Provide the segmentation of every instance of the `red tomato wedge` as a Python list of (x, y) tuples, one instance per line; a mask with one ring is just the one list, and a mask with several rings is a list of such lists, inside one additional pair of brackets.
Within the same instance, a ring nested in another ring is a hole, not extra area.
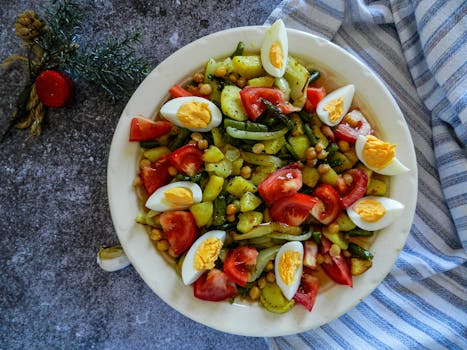
[(222, 301), (234, 297), (238, 294), (236, 285), (233, 281), (229, 279), (225, 273), (220, 270), (214, 268), (203, 275), (194, 282), (194, 296), (199, 299), (203, 300), (212, 301)]
[(347, 171), (346, 173), (352, 175), (353, 179), (350, 190), (345, 196), (340, 199), (341, 206), (344, 210), (349, 207), (359, 199), (365, 195), (367, 189), (368, 183), (368, 177), (366, 172), (362, 169), (358, 169), (354, 168)]
[(319, 287), (319, 279), (316, 277), (309, 274), (303, 274), (301, 279), (301, 283), (299, 288), (293, 298), (295, 302), (302, 305), (310, 312), (313, 308), (318, 291)]
[(315, 111), (318, 104), (326, 95), (326, 91), (324, 87), (317, 88), (315, 87), (308, 87), (307, 90), (307, 100), (305, 106), (305, 110), (310, 113)]
[(169, 94), (173, 97), (176, 98), (181, 97), (194, 96), (194, 95), (179, 85), (178, 84), (174, 84), (169, 90)]
[(179, 171), (184, 173), (189, 176), (195, 175), (201, 167), (203, 163), (202, 157), (203, 153), (196, 145), (188, 144), (181, 147), (176, 150), (169, 155), (170, 163), (174, 167)]
[(163, 186), (167, 184), (171, 181), (172, 177), (169, 173), (170, 162), (168, 156), (164, 156), (151, 165), (152, 166), (145, 167), (141, 170), (140, 175), (144, 186), (148, 194), (151, 195), (154, 191)]
[(340, 199), (339, 195), (335, 189), (331, 185), (325, 184), (321, 184), (313, 191), (313, 195), (320, 199), (317, 204), (313, 209), (311, 213), (315, 218), (323, 224), (326, 225), (332, 222), (336, 219), (339, 214), (341, 208), (340, 205)]
[(131, 120), (129, 141), (146, 141), (154, 139), (165, 135), (170, 132), (172, 127), (172, 123), (165, 121), (155, 121), (145, 118), (141, 116), (137, 116)]
[(251, 275), (252, 271), (256, 265), (256, 259), (258, 255), (258, 251), (254, 247), (242, 246), (229, 251), (226, 258), (224, 262), (224, 273), (232, 280), (239, 285), (243, 287), (245, 286), (248, 280)]
[(303, 265), (306, 267), (311, 268), (313, 269), (317, 267), (317, 262), (318, 246), (316, 242), (310, 240), (304, 242), (304, 250)]
[(262, 198), (269, 204), (270, 204), (276, 201), (280, 198), (294, 194), (301, 188), (303, 184), (301, 171), (298, 168), (298, 164), (290, 164), (271, 173), (258, 185), (258, 191)]
[(273, 88), (261, 87), (246, 87), (241, 90), (240, 93), (241, 100), (246, 112), (251, 120), (255, 121), (262, 113), (266, 111), (266, 105), (260, 99), (264, 99), (275, 105), (285, 104), (285, 95), (281, 90)]
[(317, 202), (319, 200), (315, 197), (300, 193), (296, 193), (287, 197), (283, 197), (279, 200), (273, 203), (270, 209), (270, 215), (273, 220), (292, 226), (299, 226), (305, 221)]
[(169, 243), (170, 247), (176, 256), (181, 254), (188, 250), (197, 237), (197, 229), (196, 222), (191, 212), (181, 211), (169, 211), (161, 214), (160, 217), (160, 223)]
[(372, 132), (371, 126), (361, 112), (355, 110), (346, 115), (340, 124), (339, 124), (334, 132), (335, 136), (340, 140), (344, 140), (351, 143), (355, 143), (359, 135), (365, 136), (371, 134)]
[[(331, 247), (332, 243), (328, 240), (322, 236), (322, 243), (321, 247), (320, 252), (324, 257), (324, 261), (321, 266), (329, 277), (334, 281), (339, 284), (346, 285), (352, 287), (353, 285), (349, 262), (342, 256), (334, 257), (328, 254)], [(330, 263), (326, 263), (327, 260)]]

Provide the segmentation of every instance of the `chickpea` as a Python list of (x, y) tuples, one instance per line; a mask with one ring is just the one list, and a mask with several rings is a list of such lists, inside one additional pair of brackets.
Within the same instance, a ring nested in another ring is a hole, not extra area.
[(317, 167), (317, 169), (319, 174), (322, 175), (326, 174), (331, 168), (329, 164), (323, 164), (325, 163), (321, 164)]
[(337, 144), (339, 148), (342, 152), (346, 152), (350, 150), (350, 146), (348, 142), (344, 140), (339, 140)]
[(321, 254), (317, 254), (317, 260), (316, 260), (318, 264), (322, 264), (324, 262), (324, 258)]
[(342, 251), (343, 256), (347, 258), (351, 257), (352, 255), (351, 253), (346, 250)]
[(252, 148), (252, 152), (256, 154), (259, 154), (263, 152), (265, 148), (265, 145), (262, 143), (258, 143), (254, 144)]
[(323, 160), (324, 159), (328, 156), (329, 152), (328, 152), (324, 150), (323, 150), (319, 152), (317, 156), (317, 159)]
[(252, 169), (248, 166), (243, 166), (240, 171), (240, 175), (244, 178), (247, 179), (251, 177)]
[(159, 241), (162, 237), (162, 231), (159, 229), (155, 228), (150, 231), (150, 239), (154, 241)]
[(212, 90), (211, 85), (209, 84), (199, 84), (199, 91), (201, 95), (207, 95), (211, 94)]
[(215, 69), (214, 74), (215, 76), (220, 78), (225, 76), (227, 73), (227, 68), (224, 66), (220, 66)]
[(203, 137), (200, 133), (196, 132), (191, 134), (191, 139), (195, 141), (199, 141), (203, 139)]
[(256, 285), (249, 290), (249, 297), (251, 300), (255, 300), (259, 299), (261, 292), (260, 287), (259, 289)]
[(142, 169), (146, 167), (149, 167), (151, 165), (151, 161), (148, 159), (145, 158), (141, 160), (139, 164), (140, 168)]
[(191, 140), (187, 143), (190, 144), (197, 145), (197, 141), (193, 140)]
[(269, 271), (266, 276), (266, 281), (270, 282), (272, 282), (270, 283), (275, 282), (276, 279), (275, 276), (274, 272), (270, 271)]
[(324, 148), (323, 144), (322, 144), (318, 142), (315, 146), (315, 151), (318, 153), (322, 152), (324, 149)]
[(335, 257), (339, 257), (341, 252), (341, 248), (337, 245), (336, 244), (332, 244), (330, 249), (329, 252), (330, 256)]
[(226, 208), (226, 214), (228, 215), (232, 215), (236, 214), (237, 210), (237, 209), (234, 204), (229, 204)]
[(314, 147), (310, 147), (306, 149), (305, 155), (307, 160), (312, 160), (316, 158), (317, 156), (317, 155), (316, 151)]
[(239, 78), (238, 78), (236, 82), (237, 86), (241, 88), (245, 87), (247, 82), (245, 78), (241, 77)]
[(229, 81), (233, 83), (236, 83), (237, 79), (236, 75), (234, 74), (230, 74), (229, 77)]
[(208, 146), (208, 141), (204, 139), (200, 140), (197, 143), (198, 148), (201, 150), (207, 149), (209, 145)]
[(352, 184), (353, 180), (353, 176), (349, 174), (348, 175), (347, 173), (343, 175), (343, 178), (346, 185), (350, 186)]
[(174, 249), (170, 248), (167, 250), (168, 255), (173, 258), (176, 258), (177, 256), (173, 250)]
[(258, 281), (257, 283), (259, 288), (262, 289), (264, 288), (267, 282), (265, 277), (261, 277)]
[(188, 87), (187, 85), (187, 91), (188, 91), (194, 95), (196, 95), (200, 94), (199, 89), (198, 87), (193, 85), (189, 85)]
[(204, 80), (204, 75), (200, 72), (196, 72), (198, 73), (195, 73), (193, 77), (193, 81), (197, 83), (202, 83)]
[(308, 166), (312, 168), (316, 166), (314, 165), (316, 165), (318, 160), (316, 159), (307, 159), (306, 163), (307, 165)]
[(169, 244), (167, 240), (163, 239), (156, 242), (156, 249), (162, 252), (167, 251), (169, 248)]
[(178, 174), (178, 170), (174, 167), (172, 166), (171, 165), (168, 169), (169, 174), (172, 176), (176, 176)]
[(143, 184), (142, 181), (141, 177), (140, 176), (136, 176), (134, 180), (133, 181), (133, 186), (141, 186)]
[(227, 215), (226, 218), (227, 221), (230, 222), (234, 222), (236, 218), (235, 215), (236, 214), (230, 214), (232, 215)]
[(274, 270), (274, 263), (271, 261), (269, 261), (266, 265), (265, 267), (265, 271), (270, 271)]

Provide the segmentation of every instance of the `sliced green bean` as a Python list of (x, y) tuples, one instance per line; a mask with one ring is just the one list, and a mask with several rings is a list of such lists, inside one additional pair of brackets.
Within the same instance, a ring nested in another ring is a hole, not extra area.
[(273, 232), (273, 231), (272, 227), (268, 224), (266, 225), (260, 225), (248, 232), (243, 234), (233, 233), (232, 235), (232, 239), (236, 241), (249, 239), (261, 237)]
[(231, 127), (226, 127), (227, 134), (234, 138), (240, 139), (255, 140), (261, 141), (262, 140), (271, 140), (285, 135), (288, 131), (287, 127), (277, 131), (255, 132), (251, 131), (241, 130)]
[(140, 141), (140, 147), (143, 148), (147, 149), (154, 148), (160, 146), (160, 144), (159, 142), (155, 140), (150, 140), (152, 141)]
[(225, 118), (224, 121), (224, 127), (231, 127), (239, 130), (252, 131), (267, 132), (269, 128), (265, 125), (259, 123), (255, 123), (250, 121), (241, 122), (243, 121), (238, 121), (231, 119)]
[(317, 231), (312, 231), (311, 234), (311, 239), (319, 245), (321, 244), (321, 239), (322, 235), (321, 232)]
[(328, 157), (331, 157), (338, 149), (338, 145), (335, 143), (329, 143), (328, 148), (327, 146), (326, 150), (328, 153)]
[(285, 162), (278, 157), (270, 155), (262, 154), (254, 154), (256, 153), (242, 151), (241, 154), (245, 162), (256, 165), (265, 166), (272, 166), (276, 168), (279, 168), (286, 164)]
[(250, 282), (254, 281), (259, 278), (265, 267), (269, 261), (275, 258), (281, 246), (277, 245), (278, 246), (273, 246), (269, 248), (261, 250), (258, 255), (256, 261), (256, 266), (255, 270), (252, 274), (248, 281)]
[(314, 71), (310, 71), (309, 83), (311, 83), (317, 80), (320, 76), (320, 72), (315, 70)]
[(307, 136), (310, 142), (311, 146), (315, 146), (316, 145), (318, 141), (316, 137), (312, 131), (310, 126), (308, 124), (304, 124), (304, 127), (305, 133)]
[(347, 235), (352, 237), (353, 236), (363, 236), (368, 237), (373, 235), (373, 232), (371, 231), (364, 230), (358, 227), (354, 229), (346, 232)]
[(348, 249), (347, 249), (352, 255), (353, 256), (359, 258), (370, 260), (373, 258), (373, 253), (372, 255), (369, 251), (362, 247), (352, 242), (348, 244)]
[(290, 130), (293, 128), (294, 124), (292, 120), (287, 116), (283, 113), (281, 109), (269, 101), (265, 99), (261, 99), (262, 102), (266, 105), (267, 109), (272, 115), (273, 116), (277, 118)]
[(231, 57), (233, 58), (235, 56), (239, 56), (243, 55), (244, 50), (245, 46), (244, 42), (240, 41), (237, 46), (235, 51), (232, 53)]
[(179, 128), (177, 135), (170, 143), (167, 147), (172, 151), (173, 151), (187, 143), (186, 140), (189, 136), (190, 134), (190, 130), (183, 128)]

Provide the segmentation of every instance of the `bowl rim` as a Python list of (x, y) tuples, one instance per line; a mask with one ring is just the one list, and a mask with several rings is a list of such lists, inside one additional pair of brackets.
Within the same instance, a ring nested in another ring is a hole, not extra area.
[[(388, 121), (386, 115), (390, 114), (392, 123), (385, 125), (384, 133), (403, 150), (397, 156), (412, 170), (391, 180), (391, 197), (404, 203), (407, 211), (402, 220), (381, 231), (372, 246), (375, 255), (373, 268), (363, 275), (354, 277), (354, 288), (336, 285), (318, 294), (313, 311), (309, 313), (303, 308), (295, 307), (286, 314), (279, 315), (270, 313), (258, 306), (250, 306), (245, 303), (222, 303), (204, 302), (193, 297), (190, 286), (184, 286), (172, 268), (154, 272), (153, 267), (168, 265), (151, 243), (143, 227), (134, 223), (135, 208), (139, 210), (131, 183), (137, 171), (137, 156), (140, 152), (137, 144), (128, 142), (128, 131), (131, 118), (136, 115), (152, 116), (165, 98), (169, 87), (190, 75), (210, 58), (226, 57), (240, 40), (246, 41), (247, 48), (258, 48), (268, 26), (248, 26), (229, 29), (210, 34), (196, 40), (174, 52), (154, 68), (138, 87), (121, 114), (111, 144), (107, 167), (107, 189), (112, 222), (121, 244), (134, 268), (149, 287), (166, 303), (179, 312), (197, 322), (224, 332), (247, 336), (280, 336), (298, 333), (326, 324), (352, 309), (375, 289), (390, 271), (407, 239), (414, 216), (417, 197), (418, 176), (414, 145), (406, 122), (394, 98), (381, 80), (363, 63), (339, 46), (313, 34), (293, 29), (287, 29), (289, 41), (289, 51), (293, 55), (297, 52), (303, 53), (305, 44), (315, 50), (320, 50), (321, 61), (312, 53), (304, 58), (327, 65), (338, 63), (337, 73), (346, 81), (356, 73), (341, 72), (347, 64), (356, 69), (361, 76), (356, 76), (356, 97), (360, 87), (365, 93), (360, 93), (365, 102), (371, 94), (371, 99), (377, 99), (377, 106), (371, 105), (372, 112), (386, 111), (380, 121)], [(325, 304), (332, 299), (332, 307)], [(192, 61), (186, 63), (186, 57), (190, 57)], [(347, 296), (342, 301), (341, 295)]]

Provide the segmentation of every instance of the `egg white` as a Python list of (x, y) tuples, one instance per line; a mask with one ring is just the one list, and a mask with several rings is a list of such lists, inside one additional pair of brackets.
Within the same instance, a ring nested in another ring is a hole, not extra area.
[[(287, 65), (288, 55), (288, 43), (287, 32), (283, 21), (279, 19), (268, 29), (265, 35), (261, 49), (261, 59), (264, 70), (269, 74), (274, 77), (279, 78), (283, 76)], [(279, 42), (283, 53), (283, 63), (281, 68), (278, 68), (273, 65), (270, 60), (270, 51), (272, 46), (275, 42)]]
[[(325, 124), (329, 126), (334, 126), (340, 123), (343, 118), (347, 113), (352, 103), (353, 98), (355, 90), (354, 84), (350, 84), (335, 90), (330, 93), (323, 98), (317, 105), (316, 112), (321, 121)], [(340, 98), (341, 96), (343, 99), (343, 110), (339, 118), (336, 122), (329, 121), (329, 112), (324, 110), (328, 103), (335, 99)]]
[[(275, 270), (276, 282), (280, 288), (285, 297), (289, 300), (291, 300), (297, 291), (300, 285), (303, 268), (303, 258), (304, 252), (302, 243), (297, 241), (291, 241), (284, 244), (279, 250), (276, 257), (275, 262)], [(280, 261), (283, 255), (286, 251), (294, 251), (300, 253), (300, 265), (294, 275), (293, 281), (291, 285), (287, 285), (281, 278), (279, 271), (279, 267)]]
[[(205, 132), (210, 131), (215, 127), (219, 126), (222, 121), (222, 113), (218, 107), (213, 103), (209, 100), (202, 97), (194, 96), (188, 96), (184, 97), (180, 97), (172, 99), (165, 103), (160, 110), (160, 114), (166, 119), (176, 125), (193, 131)], [(182, 104), (190, 102), (198, 102), (207, 104), (211, 114), (211, 119), (207, 126), (203, 128), (190, 127), (182, 123), (178, 117), (177, 113)]]
[(188, 189), (192, 192), (194, 203), (199, 203), (202, 199), (202, 191), (199, 185), (195, 183), (188, 181), (180, 181), (178, 182), (174, 182), (167, 185), (161, 187), (154, 192), (148, 199), (145, 204), (146, 208), (159, 212), (163, 212), (173, 210), (181, 210), (189, 208), (190, 205), (181, 205), (175, 206), (165, 198), (165, 193), (168, 189), (180, 187)]
[(197, 239), (190, 248), (185, 256), (182, 266), (182, 270), (181, 271), (183, 283), (186, 285), (189, 285), (196, 281), (206, 270), (199, 270), (199, 271), (194, 268), (194, 260), (197, 250), (202, 243), (207, 239), (211, 237), (216, 238), (220, 240), (224, 243), (226, 235), (226, 231), (217, 230), (213, 230), (207, 232)]
[(365, 144), (367, 140), (366, 136), (359, 135), (356, 141), (355, 146), (355, 150), (358, 158), (366, 167), (379, 174), (384, 175), (390, 175), (388, 176), (397, 175), (409, 171), (409, 169), (404, 165), (395, 157), (382, 169), (377, 169), (368, 165), (365, 161), (363, 157), (363, 151)]
[[(358, 200), (351, 206), (347, 209), (347, 213), (350, 219), (359, 227), (365, 230), (370, 231), (374, 231), (382, 229), (390, 225), (403, 213), (404, 209), (404, 205), (401, 203), (393, 199), (385, 197), (371, 196), (366, 196)], [(357, 205), (361, 201), (365, 199), (372, 199), (377, 201), (385, 207), (386, 211), (385, 215), (379, 220), (375, 222), (367, 222), (363, 221), (359, 215), (354, 211), (353, 207)]]

